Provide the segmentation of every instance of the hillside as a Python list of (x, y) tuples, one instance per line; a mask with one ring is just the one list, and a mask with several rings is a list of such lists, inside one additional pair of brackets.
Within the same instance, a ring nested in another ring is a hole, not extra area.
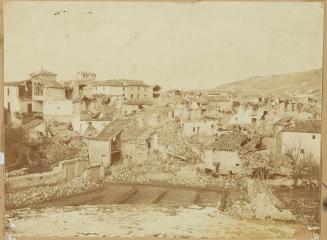
[(265, 76), (257, 76), (238, 81), (218, 86), (215, 90), (233, 90), (251, 92), (276, 94), (279, 95), (288, 95), (312, 93), (314, 95), (319, 98), (321, 97), (322, 89), (322, 69), (317, 69), (309, 71), (284, 74), (273, 75)]

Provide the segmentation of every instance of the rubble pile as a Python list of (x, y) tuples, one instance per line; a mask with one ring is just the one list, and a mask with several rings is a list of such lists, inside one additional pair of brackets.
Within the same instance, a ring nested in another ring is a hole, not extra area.
[(56, 128), (52, 128), (51, 130), (53, 133), (52, 137), (50, 138), (45, 150), (48, 156), (53, 162), (57, 162), (63, 160), (79, 157), (83, 157), (87, 155), (88, 149), (88, 141), (79, 134), (66, 128), (61, 130)]
[(189, 162), (195, 162), (199, 157), (193, 150), (191, 147), (186, 144), (176, 144), (170, 147), (169, 152), (177, 156), (179, 156), (185, 159)]
[(179, 124), (174, 122), (170, 122), (170, 123), (165, 124), (165, 126), (157, 129), (158, 135), (158, 139), (160, 144), (167, 145), (175, 145), (179, 143), (180, 137), (178, 131), (179, 133)]
[(288, 210), (283, 210), (279, 207), (281, 205), (279, 201), (272, 193), (270, 189), (266, 186), (252, 179), (248, 179), (243, 186), (242, 190), (242, 194), (239, 200), (234, 201), (230, 207), (227, 211), (230, 214), (239, 217), (249, 219), (257, 219), (264, 220), (271, 219), (275, 220), (292, 221), (296, 220), (295, 216)]
[(238, 188), (242, 181), (235, 176), (221, 176), (218, 178), (214, 178), (210, 175), (201, 172), (197, 169), (196, 165), (192, 165), (187, 162), (182, 161), (175, 158), (169, 158), (164, 155), (158, 154), (152, 154), (148, 159), (141, 163), (137, 163), (126, 159), (111, 168), (111, 173), (108, 177), (107, 180), (111, 182), (123, 182), (146, 183), (152, 181), (158, 181), (175, 185), (180, 185), (192, 187), (207, 187)]
[(14, 193), (9, 193), (6, 204), (8, 208), (17, 208), (24, 207), (49, 201), (69, 196), (75, 194), (97, 189), (100, 187), (100, 184), (90, 182), (83, 178), (79, 177), (74, 179), (71, 181), (60, 184), (53, 186), (45, 186), (32, 188)]
[(109, 181), (134, 182), (140, 183), (149, 182), (150, 178), (146, 174), (153, 174), (164, 173), (173, 174), (179, 170), (182, 165), (186, 164), (175, 159), (164, 158), (159, 154), (152, 154), (145, 161), (141, 163), (137, 163), (130, 160), (125, 159), (121, 162), (115, 166), (111, 167), (111, 174), (108, 178)]
[(20, 169), (8, 172), (7, 176), (9, 177), (13, 177), (22, 176), (28, 174), (28, 169), (26, 168), (22, 168)]

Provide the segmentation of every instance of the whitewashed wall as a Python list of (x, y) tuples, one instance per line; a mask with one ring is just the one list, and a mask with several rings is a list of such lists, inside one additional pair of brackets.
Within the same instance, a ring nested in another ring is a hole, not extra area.
[(300, 145), (302, 149), (306, 152), (312, 152), (315, 157), (318, 161), (320, 161), (321, 151), (321, 135), (316, 133), (311, 133), (291, 132), (282, 132), (281, 136), (282, 140), (282, 151), (284, 152), (289, 148), (296, 147)]

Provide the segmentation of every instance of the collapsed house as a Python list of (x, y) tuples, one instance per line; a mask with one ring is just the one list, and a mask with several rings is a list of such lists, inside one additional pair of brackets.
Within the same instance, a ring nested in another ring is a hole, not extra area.
[(191, 121), (183, 121), (181, 124), (181, 130), (183, 135), (188, 137), (204, 135), (213, 135), (217, 133), (219, 125), (217, 120), (204, 117), (200, 118), (202, 119)]
[(150, 127), (145, 127), (142, 118), (138, 115), (134, 115), (127, 117), (121, 117), (106, 125), (101, 132), (93, 136), (89, 137), (89, 159), (92, 164), (99, 164), (105, 167), (113, 165), (123, 159), (139, 162), (146, 160), (150, 151), (154, 152), (159, 150), (158, 137), (156, 132)]
[(122, 113), (126, 115), (128, 115), (134, 112), (151, 107), (154, 103), (152, 99), (130, 99), (123, 103), (122, 108)]
[(103, 130), (97, 135), (93, 137), (89, 138), (88, 156), (91, 164), (99, 164), (105, 167), (110, 166), (116, 162), (120, 161), (122, 157), (122, 138), (123, 132), (127, 130), (133, 120), (130, 118), (119, 118), (105, 126)]
[(226, 133), (228, 134), (223, 135), (214, 141), (208, 144), (204, 147), (203, 161), (207, 170), (221, 174), (231, 174), (240, 173), (242, 170), (242, 166), (241, 155), (255, 152), (264, 149), (262, 142), (262, 137), (258, 135), (254, 135), (250, 136), (246, 134), (239, 132)]
[(122, 151), (124, 155), (124, 159), (132, 160), (134, 162), (142, 162), (148, 158), (148, 155), (151, 147), (153, 148), (157, 148), (158, 150), (158, 143), (153, 140), (156, 140), (157, 142), (157, 138), (151, 138), (152, 129), (151, 131), (151, 129), (142, 127), (142, 128), (133, 127), (124, 132), (122, 139)]

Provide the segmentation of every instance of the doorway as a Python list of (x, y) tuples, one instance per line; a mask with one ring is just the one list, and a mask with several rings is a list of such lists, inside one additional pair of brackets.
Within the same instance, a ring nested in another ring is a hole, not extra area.
[(28, 113), (32, 113), (32, 105), (33, 104), (29, 103), (27, 105), (27, 111)]

